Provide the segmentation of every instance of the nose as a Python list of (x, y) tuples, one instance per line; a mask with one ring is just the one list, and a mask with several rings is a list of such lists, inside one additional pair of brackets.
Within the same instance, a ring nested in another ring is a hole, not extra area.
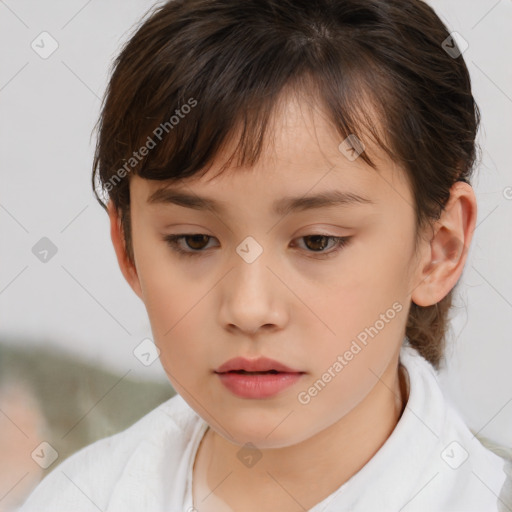
[(277, 330), (283, 328), (288, 318), (286, 295), (286, 288), (276, 275), (277, 271), (269, 266), (269, 263), (263, 253), (254, 261), (249, 263), (241, 259), (235, 262), (235, 268), (223, 279), (221, 287), (221, 306), (219, 310), (220, 324), (230, 331), (238, 330), (247, 334), (254, 334), (261, 330)]

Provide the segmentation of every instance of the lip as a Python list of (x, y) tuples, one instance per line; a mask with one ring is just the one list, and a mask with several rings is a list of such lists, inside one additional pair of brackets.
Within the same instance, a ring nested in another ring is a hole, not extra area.
[(291, 368), (275, 360), (265, 357), (261, 357), (254, 359), (247, 359), (243, 357), (237, 357), (227, 361), (215, 370), (215, 373), (223, 373), (231, 371), (244, 370), (250, 372), (274, 370), (278, 372), (295, 373), (304, 373), (297, 369)]
[[(239, 397), (253, 399), (262, 399), (271, 397), (276, 395), (299, 381), (305, 372), (291, 368), (277, 361), (264, 357), (251, 360), (241, 357), (228, 360), (214, 372), (218, 375), (221, 382), (230, 392)], [(240, 372), (269, 372), (273, 370), (273, 373), (255, 373), (249, 374)]]

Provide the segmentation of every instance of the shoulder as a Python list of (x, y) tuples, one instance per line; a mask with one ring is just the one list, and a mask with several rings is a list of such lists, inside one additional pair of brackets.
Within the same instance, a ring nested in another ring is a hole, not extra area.
[(121, 479), (126, 478), (127, 467), (151, 467), (164, 448), (161, 443), (169, 442), (172, 446), (168, 447), (175, 458), (179, 459), (191, 438), (193, 429), (199, 418), (180, 395), (176, 395), (151, 411), (127, 429), (121, 432), (100, 440), (83, 448), (65, 460), (40, 482), (18, 512), (41, 512), (59, 509), (63, 510), (88, 511), (106, 510), (116, 487)]
[[(429, 362), (425, 359), (410, 345), (405, 345), (402, 349), (400, 357), (409, 374), (415, 413), (421, 415), (421, 422), (435, 441), (432, 445), (432, 453), (428, 463), (423, 468), (424, 474), (431, 476), (432, 480), (429, 484), (432, 494), (432, 499), (436, 499), (441, 509), (457, 511), (499, 510), (503, 494), (507, 488), (506, 459), (499, 455), (496, 450), (492, 451), (480, 441), (479, 437), (471, 431), (456, 406), (443, 394), (438, 378), (438, 373)], [(430, 493), (422, 493), (426, 498)], [(422, 499), (417, 498), (417, 505)]]

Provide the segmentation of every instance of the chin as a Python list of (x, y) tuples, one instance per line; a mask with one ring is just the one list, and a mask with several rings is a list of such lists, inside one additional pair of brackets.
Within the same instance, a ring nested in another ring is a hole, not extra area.
[(279, 418), (273, 417), (267, 420), (263, 420), (260, 416), (253, 413), (244, 418), (236, 418), (235, 415), (231, 415), (222, 420), (224, 426), (229, 431), (229, 435), (216, 424), (211, 425), (212, 429), (229, 442), (239, 445), (241, 448), (250, 443), (260, 449), (273, 449), (282, 448), (293, 445), (305, 440), (309, 437), (309, 433), (298, 428), (297, 422), (288, 421), (281, 422), (286, 415), (281, 412)]

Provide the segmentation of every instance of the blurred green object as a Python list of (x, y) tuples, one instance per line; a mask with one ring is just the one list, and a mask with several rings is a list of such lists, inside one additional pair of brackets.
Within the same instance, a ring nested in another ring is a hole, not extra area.
[(52, 445), (59, 453), (59, 460), (44, 472), (52, 470), (70, 455), (79, 449), (99, 439), (124, 430), (147, 413), (176, 394), (170, 383), (135, 380), (130, 378), (129, 368), (124, 375), (116, 374), (53, 348), (16, 343), (9, 339), (9, 343), (0, 343), (0, 389), (4, 386), (20, 385), (29, 390), (40, 407), (46, 424), (42, 437)]

